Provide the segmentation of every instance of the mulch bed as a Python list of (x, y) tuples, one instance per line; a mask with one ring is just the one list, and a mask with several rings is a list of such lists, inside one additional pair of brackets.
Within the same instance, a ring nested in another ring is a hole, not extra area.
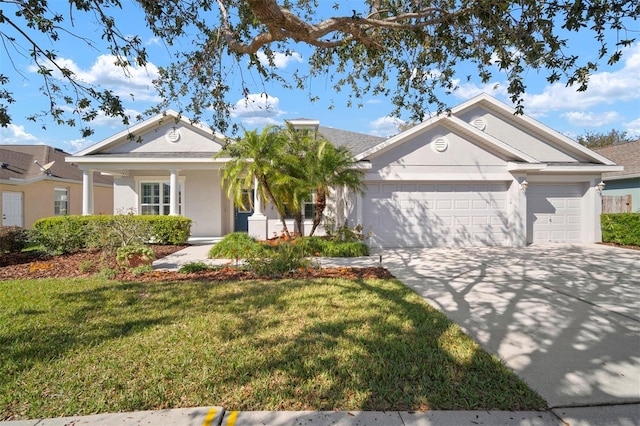
[[(253, 273), (226, 268), (226, 270), (209, 270), (201, 272), (185, 274), (172, 271), (155, 271), (139, 275), (133, 274), (130, 270), (120, 267), (113, 256), (105, 258), (100, 251), (92, 250), (85, 250), (77, 253), (57, 256), (50, 256), (35, 252), (28, 252), (4, 254), (0, 255), (0, 280), (52, 278), (90, 277), (106, 267), (115, 272), (114, 279), (125, 281), (184, 281), (188, 280), (217, 281), (237, 281), (254, 279), (258, 278)], [(386, 269), (379, 267), (355, 268), (341, 267), (337, 268), (322, 268), (290, 273), (283, 277), (271, 277), (275, 278), (313, 278), (336, 277), (352, 279), (371, 278), (395, 278)], [(152, 246), (157, 260), (186, 247), (178, 245), (168, 245), (164, 246)]]
[(624, 245), (613, 243), (607, 243), (603, 242), (598, 244), (604, 245), (621, 248), (636, 250), (640, 250), (640, 246)]

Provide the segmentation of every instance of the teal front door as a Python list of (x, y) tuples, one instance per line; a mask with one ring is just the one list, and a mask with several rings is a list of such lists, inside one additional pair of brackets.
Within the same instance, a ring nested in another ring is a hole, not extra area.
[(253, 191), (247, 191), (249, 190), (243, 192), (244, 203), (244, 207), (240, 205), (235, 205), (235, 221), (234, 232), (248, 232), (248, 217), (252, 215), (253, 213), (252, 203), (253, 199)]

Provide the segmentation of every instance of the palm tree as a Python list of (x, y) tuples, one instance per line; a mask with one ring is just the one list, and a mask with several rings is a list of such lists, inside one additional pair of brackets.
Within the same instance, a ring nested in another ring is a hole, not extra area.
[(309, 155), (308, 168), (308, 172), (310, 183), (315, 190), (316, 199), (314, 212), (313, 223), (310, 235), (313, 235), (321, 221), (327, 204), (327, 199), (330, 195), (331, 188), (343, 187), (354, 192), (364, 193), (366, 187), (363, 181), (364, 173), (362, 170), (357, 168), (357, 162), (354, 161), (350, 152), (344, 147), (336, 147), (322, 137), (315, 146), (313, 156)]
[(281, 165), (287, 143), (280, 128), (273, 126), (266, 126), (260, 133), (256, 130), (249, 131), (245, 130), (243, 137), (233, 143), (227, 145), (223, 150), (216, 154), (216, 158), (227, 157), (231, 159), (222, 167), (222, 183), (226, 188), (227, 196), (243, 207), (246, 200), (243, 196), (246, 190), (253, 188), (255, 180), (257, 184), (257, 196), (269, 201), (274, 205), (280, 217), (284, 233), (291, 237), (285, 221), (286, 210), (282, 195), (282, 190), (279, 183)]

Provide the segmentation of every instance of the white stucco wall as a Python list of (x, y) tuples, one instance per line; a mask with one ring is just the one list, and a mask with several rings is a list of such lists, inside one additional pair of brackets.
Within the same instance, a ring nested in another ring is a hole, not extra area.
[[(218, 152), (221, 148), (221, 144), (211, 139), (211, 136), (196, 132), (180, 123), (175, 123), (171, 119), (169, 122), (148, 133), (141, 135), (141, 143), (134, 140), (129, 140), (109, 149), (108, 152), (113, 153), (146, 153), (153, 152), (160, 153), (183, 152)], [(180, 136), (177, 141), (173, 142), (167, 135), (169, 131), (174, 131), (174, 127)]]
[(483, 131), (488, 134), (531, 156), (539, 161), (552, 162), (577, 162), (576, 158), (548, 144), (544, 139), (544, 135), (540, 134), (534, 134), (524, 128), (516, 126), (513, 123), (496, 116), (480, 106), (476, 106), (456, 116), (466, 122), (470, 123), (477, 118), (483, 118), (486, 122), (486, 127)]

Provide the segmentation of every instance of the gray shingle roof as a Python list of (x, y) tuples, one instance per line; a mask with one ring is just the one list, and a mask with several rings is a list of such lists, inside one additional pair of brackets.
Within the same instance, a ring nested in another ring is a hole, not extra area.
[(624, 166), (624, 170), (620, 172), (610, 172), (602, 174), (605, 177), (614, 177), (635, 176), (640, 175), (640, 139), (635, 141), (611, 146), (602, 148), (594, 149), (597, 153), (613, 161), (618, 165)]
[(344, 146), (355, 156), (381, 143), (386, 140), (386, 138), (348, 131), (333, 128), (329, 127), (319, 126), (318, 132), (336, 146)]
[[(36, 161), (43, 166), (50, 162), (55, 161), (53, 165), (49, 170), (49, 177), (82, 182), (82, 171), (75, 165), (65, 162), (65, 158), (72, 155), (56, 148), (44, 145), (0, 145), (0, 163), (2, 163), (2, 167), (0, 167), (0, 180), (18, 179), (19, 180), (28, 180), (45, 177), (47, 176), (35, 162)], [(114, 180), (110, 177), (94, 173), (94, 183), (111, 185)]]

